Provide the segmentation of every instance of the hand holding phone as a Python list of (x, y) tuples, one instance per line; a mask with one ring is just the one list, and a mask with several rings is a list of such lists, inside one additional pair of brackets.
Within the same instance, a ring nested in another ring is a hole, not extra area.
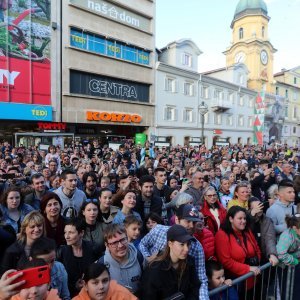
[(13, 284), (18, 283), (25, 280), (25, 283), (22, 284), (20, 288), (22, 289), (29, 288), (35, 286), (37, 286), (51, 282), (50, 281), (50, 270), (48, 265), (44, 265), (46, 266), (41, 266), (22, 270), (20, 271), (16, 271), (9, 274), (8, 275), (9, 278), (20, 273), (22, 273), (22, 275), (21, 275), (12, 282)]

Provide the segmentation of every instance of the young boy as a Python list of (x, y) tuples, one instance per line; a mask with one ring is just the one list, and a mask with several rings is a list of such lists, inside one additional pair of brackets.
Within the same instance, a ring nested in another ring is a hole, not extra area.
[[(13, 300), (29, 300), (33, 299), (38, 300), (58, 300), (62, 299), (58, 296), (58, 291), (55, 289), (49, 289), (49, 283), (45, 283), (38, 286), (33, 286), (29, 288), (24, 288), (20, 290), (19, 294), (15, 295), (10, 299)], [(21, 269), (23, 270), (35, 267), (45, 266), (46, 262), (42, 259), (37, 259), (35, 260), (27, 261), (22, 267)]]
[(68, 287), (68, 276), (65, 268), (61, 262), (55, 261), (56, 257), (56, 246), (54, 240), (45, 237), (41, 237), (34, 242), (31, 247), (30, 252), (30, 259), (33, 260), (38, 259), (42, 259), (49, 265), (51, 278), (50, 287), (53, 289), (57, 289), (59, 295), (62, 300), (67, 300), (71, 299)]
[[(226, 285), (231, 286), (232, 284), (232, 280), (230, 279), (225, 280), (224, 271), (223, 267), (219, 262), (212, 260), (210, 260), (206, 262), (206, 273), (208, 280), (208, 284), (209, 290), (212, 290), (219, 287), (223, 285)], [(228, 299), (233, 300), (238, 300), (238, 295), (236, 289), (233, 287), (229, 287), (229, 288), (225, 290), (210, 297), (210, 300), (224, 300)]]
[(133, 244), (137, 249), (141, 239), (140, 237), (142, 225), (142, 221), (135, 216), (134, 215), (130, 215), (126, 217), (124, 221), (124, 225), (127, 233), (128, 241), (129, 242), (133, 243)]

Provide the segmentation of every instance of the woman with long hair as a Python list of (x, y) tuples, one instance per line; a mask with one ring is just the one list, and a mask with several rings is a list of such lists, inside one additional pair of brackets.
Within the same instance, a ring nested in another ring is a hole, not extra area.
[(174, 225), (167, 231), (167, 246), (162, 254), (155, 258), (145, 270), (142, 277), (141, 288), (142, 294), (140, 298), (144, 300), (163, 299), (182, 295), (182, 298), (177, 299), (185, 299), (194, 300), (199, 299), (199, 291), (200, 283), (197, 277), (193, 259), (192, 261), (188, 255), (190, 243), (193, 238), (182, 225)]
[(82, 239), (89, 241), (94, 245), (95, 249), (99, 254), (100, 257), (105, 249), (103, 231), (106, 225), (105, 223), (101, 222), (99, 216), (100, 212), (100, 208), (98, 199), (86, 199), (82, 204), (79, 215), (84, 222), (86, 226), (84, 235)]
[(2, 273), (10, 269), (16, 269), (18, 264), (18, 263), (26, 261), (28, 259), (31, 247), (34, 241), (41, 237), (41, 236), (45, 235), (45, 223), (44, 218), (40, 212), (36, 211), (32, 211), (26, 215), (22, 223), (21, 222), (20, 232), (18, 236), (16, 241), (6, 249), (4, 256), (2, 260)]
[(0, 208), (2, 215), (1, 221), (3, 225), (10, 225), (14, 230), (16, 234), (19, 232), (21, 224), (25, 217), (29, 213), (35, 209), (29, 205), (24, 203), (24, 199), (20, 189), (17, 187), (11, 186), (13, 187), (8, 188), (6, 192), (4, 193), (0, 204)]
[(203, 200), (204, 198), (203, 205), (201, 211), (205, 219), (205, 223), (209, 230), (215, 235), (224, 221), (226, 217), (226, 210), (220, 202), (219, 203), (218, 195), (214, 187), (210, 186), (203, 191)]
[[(260, 272), (259, 266), (261, 257), (261, 251), (253, 234), (250, 228), (249, 218), (245, 209), (239, 206), (233, 206), (228, 210), (226, 218), (220, 229), (215, 236), (215, 248), (218, 261), (223, 265), (228, 278), (233, 279), (243, 275), (249, 272), (253, 272), (257, 276)], [(253, 277), (248, 279), (246, 285), (247, 289), (252, 290), (254, 283)]]
[(119, 209), (118, 207), (112, 205), (112, 191), (108, 188), (102, 188), (99, 192), (100, 213), (100, 217), (105, 224), (111, 224), (113, 220), (117, 213), (118, 213)]
[(61, 211), (63, 206), (61, 201), (59, 197), (56, 193), (52, 192), (48, 192), (42, 197), (40, 207), (41, 212), (45, 219), (46, 236), (51, 239), (55, 240), (57, 246), (65, 244), (64, 233), (65, 219), (61, 215)]

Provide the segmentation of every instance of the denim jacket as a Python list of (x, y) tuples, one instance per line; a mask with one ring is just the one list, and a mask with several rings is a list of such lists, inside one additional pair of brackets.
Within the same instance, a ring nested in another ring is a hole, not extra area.
[(12, 226), (16, 233), (20, 232), (19, 231), (19, 224), (21, 224), (25, 216), (30, 212), (34, 210), (34, 208), (29, 205), (24, 203), (19, 206), (20, 216), (19, 220), (17, 221), (14, 220), (10, 218), (8, 208), (4, 205), (0, 204), (0, 209), (2, 213), (2, 224), (4, 225), (8, 225)]
[(55, 261), (53, 266), (51, 269), (51, 280), (50, 287), (53, 289), (57, 289), (59, 295), (62, 300), (71, 300), (70, 295), (68, 287), (68, 277), (67, 273), (63, 264), (57, 261)]

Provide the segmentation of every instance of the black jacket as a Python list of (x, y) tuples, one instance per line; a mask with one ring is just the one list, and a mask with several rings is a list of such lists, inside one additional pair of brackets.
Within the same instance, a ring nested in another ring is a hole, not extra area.
[[(152, 194), (150, 208), (150, 212), (154, 212), (161, 216), (162, 212), (162, 201), (160, 197), (153, 195)], [(144, 202), (141, 195), (140, 194), (137, 198), (136, 203), (134, 210), (140, 214), (142, 220), (146, 219), (145, 218), (144, 209)]]
[(159, 300), (167, 298), (179, 292), (183, 293), (185, 297), (184, 299), (193, 300), (199, 299), (199, 294), (200, 282), (197, 276), (194, 263), (194, 258), (188, 257), (187, 265), (180, 282), (179, 281), (179, 276), (176, 270), (168, 265), (171, 261), (167, 260), (159, 262), (155, 262), (146, 268), (142, 277), (141, 287), (142, 293), (141, 299), (146, 300)]
[(17, 269), (18, 264), (27, 261), (27, 255), (26, 255), (24, 246), (20, 242), (16, 241), (7, 248), (2, 259), (1, 266), (1, 274), (10, 269)]
[(100, 252), (98, 255), (94, 252), (93, 244), (90, 242), (82, 240), (82, 257), (75, 257), (73, 253), (72, 247), (67, 245), (63, 245), (58, 249), (57, 254), (57, 260), (61, 262), (64, 266), (68, 274), (68, 285), (71, 297), (71, 298), (78, 294), (81, 291), (76, 289), (76, 283), (82, 276), (87, 266), (94, 262), (100, 256)]

